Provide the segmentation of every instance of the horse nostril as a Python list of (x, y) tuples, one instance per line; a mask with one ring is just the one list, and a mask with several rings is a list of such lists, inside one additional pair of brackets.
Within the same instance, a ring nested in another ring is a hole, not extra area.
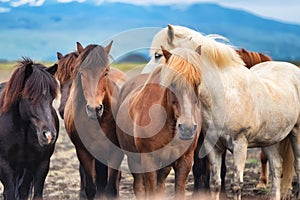
[(100, 117), (102, 115), (103, 111), (103, 104), (100, 104), (99, 106), (95, 108), (95, 110), (98, 116)]
[(178, 128), (180, 131), (184, 131), (182, 130), (184, 129), (182, 124), (178, 124)]
[(98, 112), (102, 110), (103, 106), (101, 103), (97, 108), (96, 106), (96, 112)]
[(50, 144), (52, 140), (52, 135), (50, 131), (48, 131), (44, 130), (42, 133), (45, 138), (47, 139), (47, 143)]
[(193, 131), (196, 131), (197, 127), (196, 123), (194, 126), (193, 124)]

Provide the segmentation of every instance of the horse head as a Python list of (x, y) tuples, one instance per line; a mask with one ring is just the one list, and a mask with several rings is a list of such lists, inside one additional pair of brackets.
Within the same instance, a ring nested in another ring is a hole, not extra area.
[(78, 56), (78, 52), (74, 51), (76, 52), (72, 52), (65, 55), (63, 55), (59, 52), (57, 52), (57, 54), (58, 62), (57, 60), (58, 69), (55, 75), (59, 81), (60, 83), (60, 89), (61, 95), (60, 104), (58, 110), (60, 115), (63, 120), (64, 118), (64, 111), (66, 103), (70, 93), (73, 77), (74, 79), (75, 63), (76, 59)]
[(57, 69), (57, 65), (56, 64), (48, 68), (40, 64), (33, 63), (30, 59), (25, 59), (21, 62), (21, 66), (15, 70), (10, 79), (5, 86), (4, 90), (0, 99), (1, 108), (2, 114), (13, 110), (13, 106), (17, 106), (20, 120), (25, 126), (25, 130), (35, 133), (40, 146), (45, 146), (53, 143), (57, 140), (56, 119), (56, 114), (52, 105), (53, 101), (57, 95), (58, 84), (53, 76)]
[[(165, 93), (166, 97), (166, 101), (167, 109), (170, 114), (176, 125), (175, 129), (178, 134), (179, 139), (184, 140), (189, 140), (193, 139), (197, 131), (201, 127), (200, 110), (200, 89), (201, 79), (202, 79), (200, 70), (196, 66), (196, 60), (189, 54), (194, 54), (195, 58), (199, 55), (194, 51), (190, 50), (181, 48), (176, 50), (174, 54), (173, 54), (162, 47), (162, 52), (164, 57), (166, 66), (162, 68), (161, 76), (162, 80), (162, 84), (167, 88)], [(181, 54), (184, 51), (188, 51), (188, 53)]]
[(109, 62), (109, 54), (112, 44), (112, 42), (105, 47), (98, 45), (89, 45), (84, 49), (79, 46), (78, 51), (79, 52), (78, 63), (79, 68), (78, 73), (80, 77), (81, 86), (86, 103), (86, 112), (89, 118), (94, 119), (99, 119), (103, 115), (105, 108), (105, 102), (107, 96), (107, 92), (106, 88), (108, 79), (107, 78), (110, 69)]

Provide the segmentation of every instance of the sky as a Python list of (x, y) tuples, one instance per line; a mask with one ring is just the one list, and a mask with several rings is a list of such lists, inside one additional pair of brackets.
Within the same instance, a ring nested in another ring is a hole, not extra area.
[[(133, 4), (144, 5), (154, 5), (152, 4), (160, 5), (183, 4), (190, 4), (200, 2), (206, 2), (217, 3), (222, 6), (226, 7), (242, 9), (244, 10), (263, 17), (278, 20), (284, 22), (288, 22), (293, 23), (300, 24), (300, 0), (244, 0), (47, 0), (50, 1), (55, 1), (59, 3), (66, 3), (70, 2), (75, 1), (82, 3), (86, 3), (87, 2), (91, 3), (100, 4), (104, 2), (120, 2)], [(33, 6), (40, 6), (47, 2), (45, 0), (0, 0), (0, 12), (8, 12), (15, 7), (27, 4)]]

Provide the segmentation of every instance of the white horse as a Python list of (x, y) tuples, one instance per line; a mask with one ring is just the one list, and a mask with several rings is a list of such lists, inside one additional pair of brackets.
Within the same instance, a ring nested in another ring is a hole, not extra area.
[[(282, 171), (282, 158), (279, 153), (279, 142), (283, 141), (285, 138), (289, 138), (292, 144), (295, 160), (294, 164), (298, 179), (298, 192), (300, 183), (300, 133), (299, 126), (300, 120), (299, 116), (300, 112), (300, 69), (295, 65), (285, 62), (278, 62), (274, 61), (262, 63), (257, 65), (250, 70), (245, 67), (243, 62), (239, 56), (231, 46), (215, 41), (212, 37), (208, 37), (185, 27), (173, 26), (173, 31), (168, 31), (168, 28), (162, 30), (160, 35), (156, 34), (157, 39), (154, 38), (151, 49), (153, 57), (150, 63), (145, 68), (144, 72), (151, 71), (152, 63), (160, 60), (161, 54), (156, 47), (162, 45), (167, 49), (183, 46), (195, 49), (200, 45), (198, 51), (202, 52), (198, 63), (204, 78), (201, 90), (202, 116), (203, 120), (202, 129), (206, 134), (204, 145), (208, 153), (211, 166), (210, 186), (213, 198), (218, 200), (221, 182), (220, 177), (220, 170), (222, 155), (226, 148), (233, 152), (234, 164), (234, 173), (232, 183), (232, 189), (235, 195), (236, 199), (240, 199), (243, 182), (243, 175), (247, 153), (247, 147), (263, 147), (264, 153), (268, 156), (270, 164), (270, 169), (272, 176), (272, 193), (275, 199), (280, 199), (280, 186), (280, 182)], [(292, 171), (287, 171), (282, 174), (292, 176)], [(290, 183), (286, 183), (281, 187), (286, 188), (290, 188)], [(293, 164), (291, 160), (283, 160), (291, 164)]]

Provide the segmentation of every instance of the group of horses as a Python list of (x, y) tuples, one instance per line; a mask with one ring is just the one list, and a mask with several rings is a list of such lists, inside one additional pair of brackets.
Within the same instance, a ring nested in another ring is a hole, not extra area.
[(58, 118), (52, 104), (57, 95), (58, 85), (55, 79), (59, 80), (61, 97), (58, 111), (64, 122), (66, 130), (75, 148), (79, 162), (80, 186), (80, 198), (86, 199), (103, 198), (117, 198), (119, 194), (119, 186), (121, 177), (120, 166), (125, 155), (127, 156), (128, 166), (134, 178), (133, 187), (137, 199), (159, 198), (164, 191), (166, 179), (173, 167), (175, 174), (175, 198), (184, 199), (186, 178), (192, 169), (195, 193), (203, 186), (210, 189), (212, 199), (219, 199), (221, 188), (224, 184), (226, 170), (225, 161), (225, 154), (228, 149), (233, 155), (234, 168), (231, 186), (235, 199), (241, 199), (243, 183), (243, 175), (248, 147), (261, 147), (262, 171), (258, 187), (266, 187), (267, 177), (267, 160), (269, 162), (272, 179), (272, 197), (277, 200), (286, 195), (291, 186), (294, 166), (297, 175), (298, 193), (300, 180), (300, 135), (299, 129), (300, 117), (300, 68), (287, 62), (272, 61), (270, 57), (259, 53), (249, 52), (244, 49), (238, 50), (227, 44), (216, 41), (224, 37), (213, 35), (204, 35), (186, 27), (169, 25), (154, 36), (150, 50), (151, 59), (140, 74), (128, 78), (124, 72), (110, 66), (109, 58), (112, 42), (105, 47), (93, 44), (84, 47), (77, 41), (77, 50), (65, 55), (57, 53), (58, 62), (49, 68), (25, 58), (8, 81), (0, 85), (0, 179), (4, 186), (4, 199), (28, 199), (33, 188), (33, 198), (42, 198), (42, 192), (50, 161), (58, 135)]

